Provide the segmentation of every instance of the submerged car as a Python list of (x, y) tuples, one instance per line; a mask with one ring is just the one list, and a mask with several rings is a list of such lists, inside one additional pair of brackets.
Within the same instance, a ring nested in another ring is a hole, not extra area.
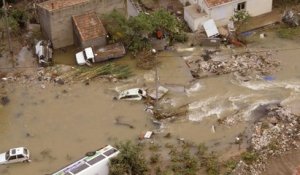
[(0, 156), (0, 165), (2, 164), (6, 164), (22, 162), (30, 162), (30, 154), (28, 149), (23, 147), (18, 147), (20, 148), (14, 148), (10, 149), (4, 153), (1, 153)]
[(132, 88), (134, 89), (130, 89), (122, 91), (119, 95), (118, 99), (121, 100), (140, 100), (144, 97), (146, 97), (146, 91), (144, 89), (138, 88)]
[(39, 65), (43, 66), (43, 67), (52, 65), (53, 64), (53, 60), (52, 58), (53, 52), (52, 45), (51, 41), (41, 40), (40, 41), (39, 40), (35, 46), (35, 53), (38, 59), (38, 61)]

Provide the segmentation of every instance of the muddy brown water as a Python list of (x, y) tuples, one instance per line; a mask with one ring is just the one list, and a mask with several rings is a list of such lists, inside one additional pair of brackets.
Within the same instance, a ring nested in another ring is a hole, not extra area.
[[(117, 141), (124, 140), (135, 140), (145, 131), (155, 129), (150, 119), (151, 115), (144, 111), (145, 107), (142, 102), (114, 101), (113, 97), (117, 94), (113, 89), (117, 87), (130, 87), (148, 85), (154, 86), (153, 76), (155, 72), (153, 70), (147, 71), (136, 70), (134, 60), (128, 58), (113, 60), (120, 64), (129, 64), (134, 70), (135, 76), (126, 82), (113, 84), (103, 81), (96, 81), (87, 86), (81, 83), (60, 86), (53, 84), (47, 84), (45, 89), (41, 88), (41, 82), (35, 82), (30, 84), (14, 83), (4, 83), (10, 99), (10, 104), (0, 109), (0, 152), (12, 147), (23, 146), (29, 147), (33, 161), (29, 164), (17, 164), (0, 167), (0, 175), (28, 174), (35, 175), (51, 173), (83, 156), (86, 152), (94, 150), (107, 144), (113, 144)], [(182, 59), (192, 55), (200, 55), (203, 49), (198, 47), (192, 51), (168, 51), (160, 54), (157, 58), (162, 63), (158, 66), (159, 80), (160, 84), (173, 88), (161, 103), (168, 103), (179, 106), (185, 104), (189, 104), (189, 113), (175, 120), (165, 122), (162, 135), (172, 133), (173, 142), (180, 138), (197, 143), (205, 143), (213, 150), (217, 151), (226, 158), (236, 154), (240, 151), (238, 146), (233, 143), (236, 137), (248, 127), (248, 122), (240, 122), (230, 127), (217, 124), (217, 118), (232, 115), (239, 112), (246, 121), (251, 121), (251, 112), (260, 105), (276, 101), (282, 102), (294, 110), (299, 109), (298, 104), (300, 85), (299, 67), (300, 63), (298, 56), (300, 52), (299, 49), (289, 49), (298, 47), (300, 43), (278, 39), (270, 34), (267, 38), (260, 40), (258, 34), (254, 36), (257, 40), (255, 45), (248, 47), (255, 47), (263, 50), (274, 49), (286, 49), (277, 52), (276, 56), (282, 61), (281, 70), (273, 75), (274, 80), (270, 81), (261, 80), (242, 83), (236, 81), (232, 75), (226, 75), (202, 79), (192, 82)], [(67, 48), (70, 50), (58, 52), (57, 58), (70, 58), (66, 60), (56, 60), (57, 63), (74, 64), (73, 55), (68, 51), (75, 52), (76, 48)], [(115, 120), (118, 116), (122, 122), (130, 123), (134, 129), (115, 124)], [(294, 159), (287, 159), (287, 164), (295, 164)], [(152, 80), (145, 80), (148, 76)]]

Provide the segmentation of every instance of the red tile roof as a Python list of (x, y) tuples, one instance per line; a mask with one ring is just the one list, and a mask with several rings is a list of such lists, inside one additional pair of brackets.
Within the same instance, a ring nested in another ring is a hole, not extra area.
[(107, 34), (107, 33), (101, 21), (95, 12), (92, 12), (81, 15), (75, 16), (72, 17), (75, 25), (79, 33), (80, 37), (82, 41), (85, 41), (99, 37), (106, 36)]
[(39, 4), (39, 6), (40, 6), (50, 11), (51, 11), (64, 8), (72, 6), (78, 4), (87, 2), (90, 0), (48, 0), (50, 1), (46, 1)]
[(205, 0), (208, 7), (212, 7), (220, 5), (226, 3), (233, 1), (235, 0)]

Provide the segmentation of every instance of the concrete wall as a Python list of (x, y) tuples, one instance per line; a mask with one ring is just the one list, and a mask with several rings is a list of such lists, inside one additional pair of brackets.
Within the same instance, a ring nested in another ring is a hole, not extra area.
[(215, 7), (211, 9), (210, 8), (209, 14), (210, 18), (215, 20), (216, 25), (220, 26), (223, 25), (227, 24), (232, 16), (234, 15), (234, 11), (236, 7), (236, 6), (235, 2), (234, 4), (230, 4), (221, 6)]
[(81, 48), (83, 49), (87, 47), (95, 47), (93, 46), (101, 47), (105, 46), (107, 44), (106, 37), (104, 36), (96, 38), (95, 39), (89, 40), (82, 42), (81, 43)]
[(39, 18), (40, 25), (42, 30), (41, 30), (43, 35), (47, 38), (45, 39), (50, 39), (52, 38), (51, 25), (51, 20), (50, 22), (51, 15), (48, 11), (42, 8), (41, 9), (38, 5), (37, 10)]
[(184, 7), (184, 18), (190, 28), (193, 32), (199, 29), (199, 27), (202, 27), (202, 25), (205, 21), (209, 19), (209, 16), (208, 15), (204, 15), (200, 17), (196, 18), (193, 18), (189, 11), (190, 6), (186, 6), (188, 7)]
[(54, 48), (60, 48), (75, 44), (74, 43), (73, 30), (72, 17), (71, 19), (72, 15), (79, 15), (87, 12), (89, 8), (89, 4), (87, 3), (81, 3), (83, 4), (76, 5), (68, 8), (56, 10), (55, 11), (51, 13), (51, 23), (52, 41)]
[(251, 16), (257, 16), (262, 14), (267, 13), (272, 11), (272, 4), (273, 0), (248, 0), (246, 4), (246, 8), (250, 10), (247, 11), (249, 12)]
[(90, 11), (96, 11), (98, 15), (104, 14), (110, 12), (115, 9), (117, 10), (124, 11), (125, 5), (123, 0), (90, 0), (89, 2), (85, 3), (78, 4), (70, 7), (56, 10), (49, 12), (42, 8), (38, 7), (38, 12), (41, 24), (42, 31), (46, 38), (51, 40), (55, 49), (73, 45), (75, 41), (74, 38), (74, 34), (72, 22), (72, 15), (78, 15), (83, 14)]

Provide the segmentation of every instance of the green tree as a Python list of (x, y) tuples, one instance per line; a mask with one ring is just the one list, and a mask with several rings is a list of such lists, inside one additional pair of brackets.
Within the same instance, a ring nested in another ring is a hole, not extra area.
[(175, 16), (171, 15), (168, 11), (162, 9), (154, 12), (150, 14), (142, 13), (135, 17), (131, 17), (127, 20), (123, 15), (116, 11), (113, 11), (111, 14), (104, 16), (104, 23), (107, 30), (111, 36), (112, 41), (116, 42), (120, 41), (124, 43), (128, 50), (136, 54), (138, 52), (142, 51), (151, 47), (149, 37), (154, 34), (157, 30), (161, 30), (165, 33), (167, 33), (171, 40), (178, 38), (183, 42), (182, 37), (174, 37), (183, 33), (183, 26), (181, 22), (177, 20)]

